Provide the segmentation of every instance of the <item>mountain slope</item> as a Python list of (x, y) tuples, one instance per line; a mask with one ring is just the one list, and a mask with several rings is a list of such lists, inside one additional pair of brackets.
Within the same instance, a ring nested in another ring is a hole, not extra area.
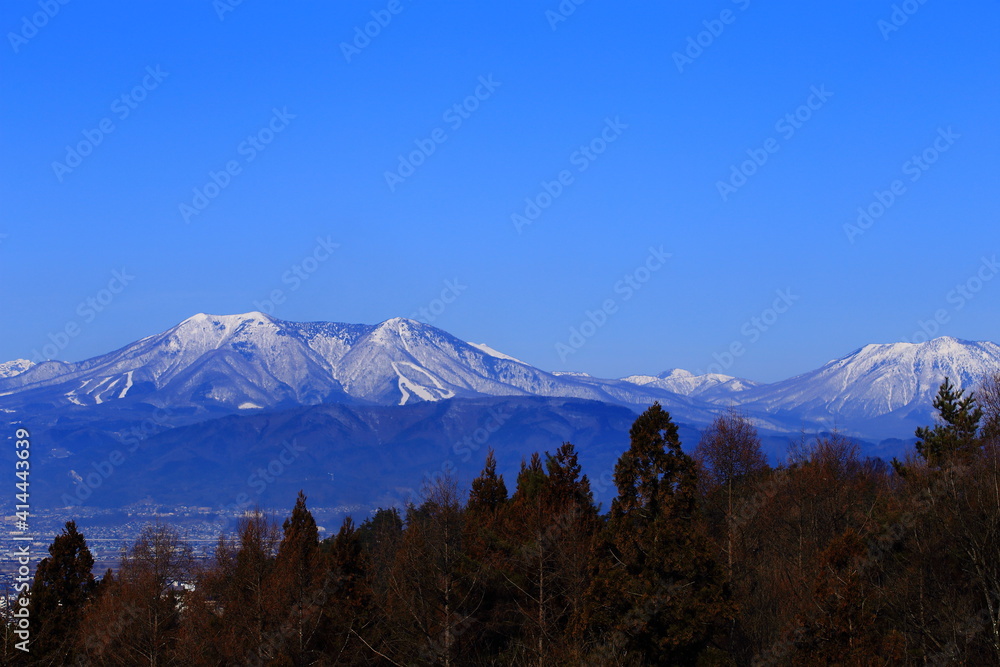
[(12, 377), (20, 374), (27, 370), (34, 365), (30, 360), (23, 359), (14, 360), (0, 363), (0, 378)]
[(401, 406), (459, 398), (520, 397), (574, 398), (626, 406), (638, 412), (655, 401), (688, 423), (706, 425), (721, 411), (735, 405), (754, 418), (760, 429), (774, 433), (838, 429), (863, 438), (910, 437), (916, 425), (931, 423), (933, 395), (946, 376), (962, 387), (973, 387), (987, 374), (1000, 370), (1000, 346), (944, 337), (920, 344), (869, 345), (797, 377), (767, 385), (720, 374), (695, 375), (677, 368), (657, 375), (635, 375), (617, 380), (596, 378), (584, 373), (542, 371), (483, 344), (469, 344), (433, 326), (398, 317), (376, 325), (288, 322), (253, 312), (241, 315), (217, 316), (198, 314), (164, 332), (142, 339), (113, 352), (77, 363), (49, 361), (38, 364), (11, 362), (0, 366), (0, 411), (13, 421), (29, 413), (35, 423), (80, 422), (128, 424), (155, 415), (157, 430), (225, 415), (332, 403)]
[(73, 407), (142, 402), (174, 409), (194, 409), (208, 413), (346, 402), (394, 405), (476, 396), (534, 396), (569, 397), (616, 403), (647, 404), (657, 400), (699, 411), (685, 399), (660, 388), (631, 386), (625, 393), (618, 387), (545, 372), (482, 345), (472, 345), (429, 325), (397, 317), (377, 325), (287, 322), (254, 312), (229, 316), (195, 315), (165, 332), (148, 337), (110, 353), (75, 364), (44, 362), (12, 377), (0, 379), (0, 406), (6, 409), (25, 408), (58, 410)]
[[(136, 502), (230, 506), (244, 495), (266, 507), (284, 503), (302, 487), (323, 504), (395, 504), (415, 495), (426, 476), (452, 472), (466, 482), (479, 470), (486, 446), (495, 448), (502, 468), (513, 476), (521, 457), (573, 441), (601, 500), (612, 494), (611, 469), (628, 443), (628, 431), (637, 413), (658, 400), (682, 426), (684, 447), (692, 448), (713, 416), (733, 406), (753, 418), (771, 458), (781, 461), (791, 435), (836, 429), (864, 441), (866, 454), (900, 456), (916, 426), (933, 423), (933, 396), (946, 376), (962, 387), (973, 388), (989, 373), (1000, 371), (1000, 345), (941, 338), (921, 344), (868, 345), (809, 373), (767, 385), (724, 375), (694, 375), (680, 369), (614, 380), (596, 378), (581, 372), (544, 372), (483, 344), (470, 344), (432, 326), (397, 317), (375, 325), (287, 322), (256, 313), (231, 316), (196, 315), (165, 331), (83, 362), (7, 363), (0, 377), (0, 421), (29, 423), (34, 440), (32, 498), (48, 507), (79, 503), (110, 508)], [(13, 449), (0, 457), (13, 464)]]
[(681, 369), (671, 369), (656, 376), (640, 375), (629, 376), (621, 380), (646, 387), (654, 387), (688, 396), (696, 396), (708, 400), (715, 398), (722, 400), (728, 400), (732, 394), (759, 386), (759, 383), (744, 379), (721, 374), (710, 373), (701, 375), (695, 375), (688, 371)]
[(853, 433), (888, 436), (913, 433), (910, 426), (931, 423), (933, 419), (933, 398), (946, 376), (959, 387), (972, 390), (989, 374), (1000, 372), (1000, 346), (990, 342), (969, 342), (947, 336), (922, 343), (871, 344), (859, 349), (842, 358), (831, 361), (818, 369), (786, 380), (754, 388), (732, 395), (750, 414), (792, 415), (805, 422), (826, 424)]
[[(107, 437), (97, 438), (88, 430), (40, 430), (33, 435), (37, 441), (58, 439), (66, 446), (57, 456), (39, 454), (33, 462), (39, 487), (33, 486), (33, 498), (47, 506), (77, 505), (116, 507), (144, 501), (173, 505), (227, 507), (244, 502), (269, 507), (281, 506), (302, 488), (317, 505), (369, 504), (373, 507), (399, 504), (417, 496), (423, 483), (449, 473), (460, 479), (462, 488), (481, 470), (488, 448), (495, 449), (501, 470), (512, 480), (522, 458), (534, 451), (553, 451), (564, 441), (574, 442), (601, 501), (614, 492), (611, 477), (615, 462), (628, 445), (628, 432), (636, 414), (625, 407), (575, 399), (513, 397), (468, 399), (389, 406), (329, 404), (262, 413), (231, 415), (164, 431), (131, 446)], [(121, 452), (121, 464), (108, 467), (114, 451)], [(695, 437), (693, 430), (681, 427), (687, 441)], [(93, 476), (104, 465), (101, 479)], [(98, 480), (87, 487), (85, 479)]]

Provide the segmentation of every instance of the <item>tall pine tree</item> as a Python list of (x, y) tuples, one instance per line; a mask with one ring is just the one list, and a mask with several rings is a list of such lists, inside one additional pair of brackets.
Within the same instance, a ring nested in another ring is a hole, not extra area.
[(682, 451), (677, 430), (668, 413), (656, 402), (635, 421), (630, 431), (630, 448), (620, 457), (613, 476), (619, 494), (612, 502), (609, 520), (610, 559), (604, 573), (606, 608), (612, 612), (606, 619), (615, 638), (615, 649), (620, 653), (637, 655), (650, 664), (693, 664), (707, 644), (714, 625), (732, 615), (721, 570), (716, 564), (699, 520), (697, 467), (693, 459)]
[(282, 632), (278, 633), (279, 649), (296, 664), (305, 664), (308, 652), (314, 647), (316, 630), (319, 626), (322, 608), (313, 598), (323, 578), (317, 525), (306, 505), (306, 496), (300, 491), (291, 514), (283, 523), (283, 537), (279, 547), (268, 585), (276, 599), (280, 617), (284, 618)]
[(494, 450), (490, 449), (481, 475), (472, 481), (467, 510), (473, 513), (487, 512), (494, 513), (508, 500), (508, 491), (502, 476), (496, 473), (496, 460)]
[(947, 377), (941, 386), (933, 404), (943, 424), (939, 424), (932, 427), (921, 427), (916, 430), (916, 435), (920, 440), (916, 445), (916, 452), (932, 466), (939, 466), (958, 457), (967, 457), (979, 451), (980, 442), (978, 437), (979, 423), (983, 416), (983, 411), (978, 405), (974, 395), (964, 396), (963, 390), (955, 388)]
[(94, 592), (95, 582), (92, 572), (94, 560), (83, 535), (77, 529), (75, 522), (69, 520), (61, 534), (56, 537), (48, 549), (49, 555), (39, 563), (30, 595), (30, 616), (35, 630), (31, 647), (32, 655), (46, 665), (46, 658), (54, 664), (69, 662), (71, 657), (71, 647), (83, 608)]

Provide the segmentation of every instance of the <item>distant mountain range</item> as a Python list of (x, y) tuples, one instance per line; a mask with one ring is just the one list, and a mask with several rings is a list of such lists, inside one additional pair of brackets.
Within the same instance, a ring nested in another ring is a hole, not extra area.
[[(942, 337), (925, 343), (869, 345), (802, 375), (768, 385), (720, 374), (694, 375), (681, 369), (605, 380), (580, 373), (542, 371), (483, 344), (465, 342), (433, 326), (398, 317), (375, 325), (288, 322), (253, 312), (230, 316), (194, 315), (173, 328), (80, 363), (12, 361), (0, 364), (0, 417), (34, 426), (46, 437), (47, 459), (56, 478), (50, 485), (53, 495), (84, 478), (79, 469), (124, 442), (142, 442), (134, 447), (145, 454), (129, 461), (131, 484), (106, 484), (107, 502), (167, 497), (175, 476), (189, 484), (212, 484), (230, 460), (237, 468), (272, 450), (278, 421), (282, 440), (307, 440), (321, 477), (338, 474), (316, 450), (325, 441), (365, 471), (363, 452), (408, 451), (400, 460), (423, 461), (447, 452), (457, 434), (419, 405), (442, 403), (444, 412), (475, 432), (500, 401), (520, 416), (496, 429), (489, 446), (507, 448), (500, 460), (559, 445), (562, 437), (591, 442), (599, 451), (622, 451), (627, 444), (628, 416), (658, 400), (693, 436), (719, 413), (733, 406), (751, 416), (773, 444), (787, 439), (788, 434), (837, 430), (875, 445), (886, 438), (909, 439), (915, 427), (933, 421), (932, 398), (946, 376), (961, 387), (974, 387), (988, 374), (1000, 371), (1000, 345)], [(391, 494), (415, 468), (404, 464), (380, 466), (371, 494)], [(418, 445), (390, 425), (406, 415), (426, 415)], [(209, 450), (227, 453), (211, 465), (201, 454)], [(185, 443), (201, 441), (209, 433), (212, 443), (194, 451)], [(358, 495), (333, 493), (339, 503)], [(529, 424), (547, 437), (531, 438)], [(469, 465), (481, 465), (482, 452)], [(209, 505), (219, 493), (206, 494)], [(295, 487), (297, 476), (284, 480)]]
[(33, 365), (22, 360), (5, 364), (12, 369), (30, 365), (26, 370), (0, 379), (3, 404), (45, 406), (49, 408), (140, 402), (180, 409), (189, 408), (211, 413), (344, 402), (380, 405), (404, 405), (416, 402), (488, 396), (531, 396), (570, 397), (636, 405), (659, 399), (688, 403), (674, 392), (627, 382), (602, 381), (542, 371), (483, 345), (466, 343), (437, 328), (400, 317), (373, 326), (332, 323), (293, 323), (254, 312), (243, 315), (224, 316), (196, 315), (165, 332), (142, 339), (119, 350), (75, 364), (51, 361)]

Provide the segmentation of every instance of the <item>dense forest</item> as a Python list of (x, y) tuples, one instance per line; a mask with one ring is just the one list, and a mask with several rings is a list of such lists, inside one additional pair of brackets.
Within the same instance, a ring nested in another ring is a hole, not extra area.
[(468, 491), (447, 478), (429, 485), (414, 505), (380, 510), (357, 524), (347, 517), (336, 534), (322, 540), (302, 494), (282, 524), (259, 511), (246, 513), (234, 534), (221, 536), (211, 561), (196, 560), (177, 529), (150, 524), (124, 554), (119, 567), (96, 578), (84, 535), (70, 521), (38, 567), (30, 596), (30, 654), (17, 650), (16, 620), (7, 609), (3, 649), (4, 664), (71, 665), (778, 665), (1000, 664), (1000, 375), (970, 395), (944, 383), (934, 403), (940, 421), (917, 431), (916, 449), (902, 461), (864, 458), (852, 441), (836, 434), (798, 439), (779, 467), (769, 466), (753, 424), (736, 411), (721, 416), (685, 453), (670, 415), (656, 403), (634, 421), (628, 446), (614, 469), (615, 498), (606, 509), (597, 506), (572, 444), (525, 459), (514, 481), (499, 476), (492, 451)]

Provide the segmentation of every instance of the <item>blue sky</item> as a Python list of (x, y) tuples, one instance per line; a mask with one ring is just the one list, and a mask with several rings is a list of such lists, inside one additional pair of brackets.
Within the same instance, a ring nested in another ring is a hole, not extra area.
[(483, 342), (545, 369), (574, 369), (608, 378), (681, 366), (771, 381), (805, 371), (868, 343), (920, 339), (924, 330), (975, 340), (997, 340), (998, 202), (1000, 9), (995, 2), (823, 3), (760, 2), (622, 3), (587, 0), (563, 16), (558, 2), (434, 3), (428, 0), (283, 4), (244, 0), (129, 3), (16, 0), (0, 9), (0, 235), (0, 359), (45, 355), (76, 362), (162, 330), (197, 312), (225, 314), (264, 309), (283, 319), (365, 322), (415, 314), (466, 340)]

